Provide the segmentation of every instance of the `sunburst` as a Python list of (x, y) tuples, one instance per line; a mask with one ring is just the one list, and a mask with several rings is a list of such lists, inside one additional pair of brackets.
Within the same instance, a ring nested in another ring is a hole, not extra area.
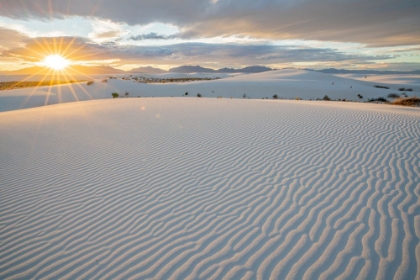
[[(78, 96), (73, 88), (74, 86), (78, 87), (81, 91), (92, 99), (94, 99), (89, 92), (79, 83), (70, 83), (70, 81), (78, 80), (83, 76), (82, 80), (90, 80), (95, 79), (88, 74), (80, 72), (77, 68), (72, 66), (79, 60), (105, 52), (104, 51), (96, 52), (83, 55), (77, 55), (85, 46), (85, 44), (75, 47), (74, 42), (76, 38), (72, 38), (70, 42), (64, 42), (64, 37), (60, 38), (43, 38), (34, 40), (38, 47), (38, 49), (33, 49), (25, 48), (26, 50), (31, 56), (40, 58), (39, 62), (35, 64), (42, 67), (42, 69), (21, 81), (22, 82), (28, 80), (37, 75), (43, 75), (43, 77), (39, 83), (25, 100), (22, 105), (23, 106), (31, 97), (42, 83), (47, 80), (51, 81), (50, 87), (46, 96), (45, 105), (47, 105), (50, 95), (52, 89), (53, 81), (60, 80), (68, 83), (71, 92), (74, 97), (75, 101), (79, 100)], [(59, 100), (61, 100), (61, 87), (57, 88)]]
[(69, 61), (61, 55), (56, 54), (54, 55), (49, 55), (45, 57), (41, 64), (50, 68), (54, 70), (64, 70), (69, 65)]

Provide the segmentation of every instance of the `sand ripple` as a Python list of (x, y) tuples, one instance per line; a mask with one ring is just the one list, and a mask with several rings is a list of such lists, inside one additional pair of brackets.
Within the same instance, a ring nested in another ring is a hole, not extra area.
[(0, 114), (0, 156), (0, 279), (328, 279), (420, 279), (420, 110), (378, 105), (291, 101), (275, 102), (245, 100), (189, 99), (135, 99), (80, 102)]

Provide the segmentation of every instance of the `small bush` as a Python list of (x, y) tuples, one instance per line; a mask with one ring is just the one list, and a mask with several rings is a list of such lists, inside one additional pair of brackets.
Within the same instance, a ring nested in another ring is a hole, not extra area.
[(109, 80), (105, 79), (103, 80), (101, 81), (105, 83)]
[(359, 99), (363, 99), (363, 96), (360, 94), (357, 95)]
[(119, 96), (119, 94), (114, 92), (113, 94), (112, 92), (112, 97), (114, 98), (118, 98)]
[(385, 98), (381, 97), (377, 98), (373, 98), (368, 100), (368, 102), (379, 102), (388, 103), (388, 102)]
[(89, 86), (93, 84), (95, 82), (93, 81), (88, 81), (87, 84)]
[(187, 93), (186, 91), (185, 96), (188, 96), (188, 92)]
[(411, 88), (406, 88), (403, 87), (398, 89), (400, 91), (409, 91), (410, 92), (414, 90)]
[(247, 97), (245, 93), (243, 96), (243, 98), (246, 98)]
[(201, 98), (203, 96), (199, 93), (198, 92), (197, 97)]
[(129, 92), (125, 92), (125, 97), (128, 97), (129, 96)]
[(323, 98), (323, 100), (330, 101), (331, 100), (328, 95), (325, 95)]
[(385, 89), (389, 89), (389, 87), (385, 86), (376, 85), (373, 87), (378, 88)]
[(400, 96), (399, 94), (394, 93), (390, 93), (389, 95), (388, 93), (388, 98), (394, 98), (392, 99), (397, 98), (401, 97)]
[(301, 100), (301, 98), (299, 97), (295, 97), (295, 100)]
[(396, 105), (409, 106), (420, 106), (420, 98), (416, 97), (408, 97), (410, 98), (405, 98), (397, 99), (392, 102), (392, 104)]
[(273, 99), (278, 99), (278, 95), (276, 93), (274, 96), (273, 94)]

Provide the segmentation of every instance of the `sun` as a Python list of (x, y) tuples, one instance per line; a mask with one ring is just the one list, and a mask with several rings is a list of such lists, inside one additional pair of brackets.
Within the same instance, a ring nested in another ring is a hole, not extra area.
[(54, 70), (62, 70), (66, 68), (69, 64), (69, 61), (62, 56), (60, 55), (50, 55), (46, 57), (45, 57), (42, 63), (44, 65)]

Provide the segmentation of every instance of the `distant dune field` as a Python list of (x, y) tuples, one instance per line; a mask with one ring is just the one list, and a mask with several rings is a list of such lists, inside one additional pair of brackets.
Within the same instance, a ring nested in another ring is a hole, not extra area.
[[(32, 88), (6, 91), (0, 91), (0, 112), (68, 102), (111, 98), (114, 91), (123, 97), (127, 92), (129, 97), (172, 97), (196, 98), (198, 93), (203, 97), (243, 98), (258, 99), (267, 98), (272, 99), (274, 95), (281, 99), (322, 99), (325, 95), (334, 100), (342, 99), (365, 102), (372, 98), (386, 97), (391, 93), (403, 94), (398, 89), (402, 87), (413, 90), (406, 93), (410, 96), (420, 96), (420, 76), (394, 75), (388, 79), (383, 79), (378, 76), (365, 78), (357, 76), (340, 77), (312, 71), (296, 70), (285, 70), (271, 71), (254, 74), (209, 74), (203, 73), (181, 74), (173, 73), (148, 75), (144, 74), (133, 75), (133, 77), (140, 76), (166, 79), (175, 78), (210, 78), (221, 77), (217, 80), (175, 83), (154, 83), (150, 84), (138, 83), (133, 80), (122, 80), (123, 76), (129, 79), (130, 75), (115, 75), (116, 79), (108, 79), (104, 76), (85, 77), (82, 79), (95, 80), (93, 84), (82, 83), (49, 87)], [(378, 88), (374, 86), (384, 86), (390, 89)], [(0, 76), (0, 80), (6, 78)]]
[[(0, 247), (0, 279), (420, 279), (420, 109), (376, 104), (326, 102), (180, 98), (141, 98), (97, 100), (71, 103), (0, 113)], [(118, 86), (120, 81), (107, 85)]]

